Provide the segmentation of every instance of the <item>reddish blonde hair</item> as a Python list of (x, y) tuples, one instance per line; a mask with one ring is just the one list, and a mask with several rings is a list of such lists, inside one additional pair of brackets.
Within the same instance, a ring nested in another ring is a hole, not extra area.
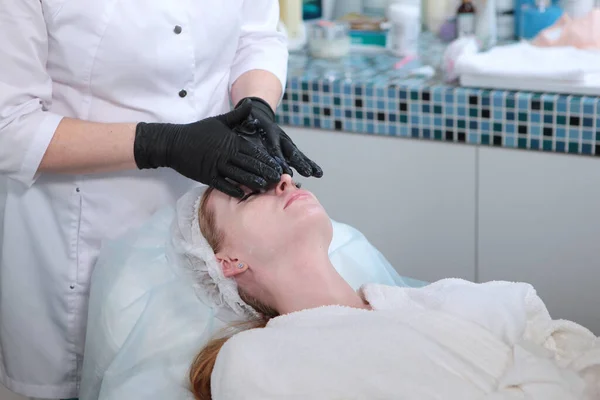
[[(208, 342), (195, 358), (191, 366), (189, 377), (191, 390), (196, 400), (211, 400), (211, 377), (219, 352), (228, 339), (236, 333), (249, 329), (264, 328), (270, 319), (279, 315), (275, 310), (248, 295), (239, 289), (240, 298), (264, 316), (260, 319), (236, 325), (232, 334), (230, 329), (228, 333), (223, 332)], [(210, 195), (215, 189), (209, 188), (204, 193), (200, 203), (198, 218), (201, 232), (215, 253), (218, 253), (223, 245), (224, 238), (224, 234), (217, 229), (215, 217), (215, 213), (208, 206), (208, 202)]]

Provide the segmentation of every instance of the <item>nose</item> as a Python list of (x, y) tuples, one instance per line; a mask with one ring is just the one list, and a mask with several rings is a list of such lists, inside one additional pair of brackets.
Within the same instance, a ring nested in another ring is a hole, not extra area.
[(287, 191), (294, 190), (295, 188), (291, 176), (287, 174), (283, 174), (279, 182), (275, 188), (275, 191), (276, 195), (280, 195), (287, 192)]

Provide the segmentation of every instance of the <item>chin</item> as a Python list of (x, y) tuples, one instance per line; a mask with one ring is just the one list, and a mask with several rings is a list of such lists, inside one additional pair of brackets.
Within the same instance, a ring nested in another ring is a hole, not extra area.
[(291, 226), (295, 235), (294, 240), (301, 241), (305, 239), (323, 241), (327, 248), (331, 242), (333, 234), (333, 230), (332, 223), (330, 218), (322, 206), (317, 202), (313, 203), (304, 204), (295, 211)]

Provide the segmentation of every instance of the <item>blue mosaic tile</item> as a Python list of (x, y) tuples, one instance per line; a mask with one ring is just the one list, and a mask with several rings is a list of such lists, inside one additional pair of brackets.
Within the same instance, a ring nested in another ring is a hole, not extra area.
[(566, 113), (567, 109), (567, 102), (566, 98), (559, 98), (556, 104), (556, 111), (559, 113)]
[(484, 107), (489, 107), (490, 105), (490, 98), (488, 94), (487, 94), (481, 97), (481, 106)]
[(521, 110), (528, 110), (529, 108), (530, 103), (530, 99), (526, 98), (520, 98), (518, 101), (518, 109)]
[(571, 128), (568, 133), (569, 133), (568, 137), (570, 138), (568, 139), (579, 139), (579, 133), (580, 133), (578, 129), (576, 129)]
[(575, 142), (569, 142), (568, 148), (568, 152), (574, 154), (576, 154), (580, 152), (579, 147), (579, 143)]
[(557, 95), (455, 87), (406, 77), (406, 71), (393, 69), (397, 59), (388, 55), (353, 55), (339, 62), (307, 60), (305, 56), (290, 57), (289, 79), (282, 103), (277, 113), (277, 120), (284, 125), (301, 126), (382, 135), (419, 138), (425, 140), (460, 142), (484, 146), (493, 146), (600, 156), (600, 97)]

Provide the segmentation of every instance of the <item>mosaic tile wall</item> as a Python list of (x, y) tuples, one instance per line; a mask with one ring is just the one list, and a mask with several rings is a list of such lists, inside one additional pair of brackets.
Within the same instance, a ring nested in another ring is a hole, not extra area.
[(420, 87), (378, 87), (367, 85), (337, 82), (304, 82), (293, 78), (288, 85), (278, 116), (280, 123), (287, 125), (339, 130), (362, 133), (416, 138), (515, 148), (600, 156), (600, 98), (483, 90), (444, 86)]
[[(313, 60), (305, 56), (291, 56), (287, 89), (278, 114), (279, 122), (285, 125), (338, 130), (361, 133), (404, 137), (553, 152), (600, 156), (600, 97), (587, 97), (486, 90), (449, 86), (410, 76), (409, 71), (420, 63), (415, 62), (402, 68), (395, 68), (398, 59), (385, 55), (353, 55), (336, 62)], [(424, 52), (432, 65), (439, 60), (440, 46), (425, 42)]]

